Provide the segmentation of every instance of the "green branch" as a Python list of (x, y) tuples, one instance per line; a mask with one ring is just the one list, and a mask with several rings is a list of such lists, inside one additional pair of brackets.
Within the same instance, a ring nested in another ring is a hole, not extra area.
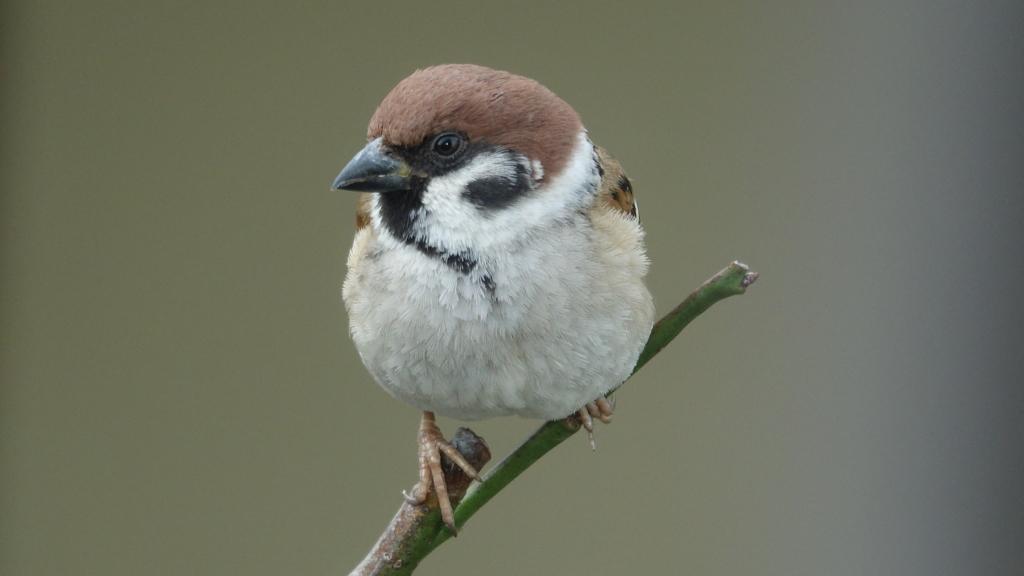
[[(377, 545), (351, 575), (378, 574), (400, 575), (410, 574), (424, 557), (451, 537), (451, 532), (444, 530), (439, 511), (435, 509), (427, 513), (420, 512), (416, 522), (410, 524), (399, 521), (405, 515), (415, 515), (416, 511), (405, 504)], [(545, 454), (578, 431), (581, 425), (571, 417), (545, 423), (521, 445), (482, 477), (480, 482), (471, 486), (454, 511), (456, 525), (460, 527), (493, 497)], [(653, 326), (649, 339), (634, 368), (634, 374), (664, 348), (694, 319), (717, 302), (730, 296), (742, 294), (758, 277), (757, 272), (750, 272), (745, 265), (734, 262), (702, 285)]]

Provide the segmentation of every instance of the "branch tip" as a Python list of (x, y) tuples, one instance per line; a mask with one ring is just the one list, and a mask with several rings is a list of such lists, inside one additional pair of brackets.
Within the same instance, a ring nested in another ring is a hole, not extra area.
[(755, 272), (747, 272), (741, 281), (741, 288), (745, 289), (755, 282), (759, 278), (759, 273)]

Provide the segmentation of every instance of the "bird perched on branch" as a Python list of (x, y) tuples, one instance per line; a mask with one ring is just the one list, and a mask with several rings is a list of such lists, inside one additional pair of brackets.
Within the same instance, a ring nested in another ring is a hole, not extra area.
[(424, 411), (419, 434), (420, 480), (406, 498), (411, 504), (424, 504), (433, 485), (446, 525), (457, 532), (440, 465), (442, 452), (474, 478), (478, 475), (445, 440), (434, 421), (435, 413), (468, 421), (510, 415), (552, 420), (578, 414), (589, 433), (593, 417), (609, 422), (613, 406), (604, 396), (628, 378), (652, 327), (654, 307), (643, 281), (648, 265), (631, 184), (617, 161), (591, 142), (576, 111), (552, 92), (532, 79), (475, 65), (443, 65), (417, 71), (397, 85), (385, 98), (370, 121), (366, 145), (339, 174), (332, 188), (362, 192), (357, 209), (357, 231), (349, 257), (343, 292), (353, 339), (368, 371), (389, 394)]

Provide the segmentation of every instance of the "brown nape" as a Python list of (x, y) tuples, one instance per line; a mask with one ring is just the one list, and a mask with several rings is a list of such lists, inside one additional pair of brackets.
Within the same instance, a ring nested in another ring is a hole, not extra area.
[(598, 194), (598, 201), (602, 201), (608, 206), (626, 213), (636, 216), (633, 190), (630, 182), (620, 164), (602, 148), (595, 146), (602, 175), (602, 180)]
[(397, 85), (382, 102), (370, 122), (367, 138), (382, 137), (387, 144), (402, 146), (418, 146), (426, 138), (447, 130), (464, 132), (471, 139), (508, 147), (542, 163), (546, 178), (560, 173), (571, 154), (582, 126), (579, 116), (570, 106), (545, 87), (532, 79), (475, 65), (452, 65), (437, 66), (417, 71)]

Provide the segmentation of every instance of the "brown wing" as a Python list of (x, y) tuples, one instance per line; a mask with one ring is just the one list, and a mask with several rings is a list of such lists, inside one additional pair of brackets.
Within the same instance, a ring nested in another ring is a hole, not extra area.
[(631, 183), (618, 161), (616, 160), (602, 148), (595, 146), (599, 164), (602, 180), (597, 200), (599, 202), (603, 202), (608, 206), (625, 212), (635, 217), (639, 217)]
[(370, 203), (371, 193), (362, 193), (359, 197), (356, 214), (356, 222), (357, 230), (364, 228), (370, 224)]

